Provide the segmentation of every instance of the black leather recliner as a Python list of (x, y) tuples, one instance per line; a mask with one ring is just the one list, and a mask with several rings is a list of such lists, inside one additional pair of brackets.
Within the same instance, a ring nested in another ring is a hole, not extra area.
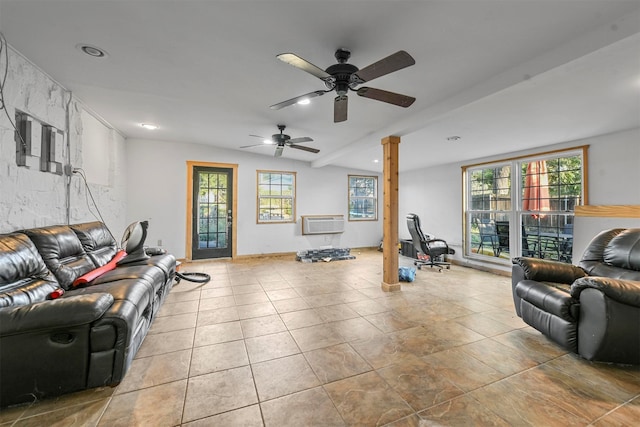
[(516, 313), (527, 323), (563, 347), (589, 360), (633, 364), (640, 364), (640, 229), (611, 229), (599, 233), (589, 244), (578, 266), (542, 259), (522, 257), (513, 259), (512, 278), (512, 289)]
[[(176, 261), (174, 255), (166, 254), (118, 266), (85, 284), (79, 285), (74, 284), (81, 276), (108, 263), (118, 251), (116, 242), (103, 224), (99, 222), (45, 227), (0, 235), (0, 407), (94, 387), (117, 384), (121, 381), (143, 341), (158, 310), (171, 289), (175, 275)], [(52, 299), (52, 293), (61, 289), (66, 290), (60, 298)]]

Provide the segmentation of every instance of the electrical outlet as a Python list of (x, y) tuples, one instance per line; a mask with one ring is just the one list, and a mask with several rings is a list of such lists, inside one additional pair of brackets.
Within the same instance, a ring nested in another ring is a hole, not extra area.
[(157, 244), (157, 246), (162, 246), (162, 239), (158, 239)]

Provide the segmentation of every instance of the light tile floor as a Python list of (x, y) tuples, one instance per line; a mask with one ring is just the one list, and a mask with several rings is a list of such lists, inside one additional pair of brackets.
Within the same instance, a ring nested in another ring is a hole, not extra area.
[[(640, 368), (586, 362), (566, 352), (523, 323), (514, 312), (509, 278), (457, 266), (439, 273), (426, 267), (417, 272), (416, 282), (403, 284), (401, 292), (381, 292), (382, 254), (375, 251), (361, 251), (355, 260), (308, 264), (294, 261), (290, 256), (232, 262), (220, 261), (183, 265), (182, 270), (208, 272), (213, 278), (206, 286), (183, 281), (173, 288), (123, 382), (115, 388), (99, 388), (0, 411), (0, 426), (341, 426), (514, 425), (557, 426), (573, 425), (636, 426), (640, 417)], [(401, 257), (401, 265), (411, 265), (411, 259)]]

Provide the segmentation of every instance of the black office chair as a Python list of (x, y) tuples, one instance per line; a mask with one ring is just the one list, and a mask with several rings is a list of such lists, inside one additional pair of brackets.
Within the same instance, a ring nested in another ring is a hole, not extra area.
[(407, 215), (407, 225), (412, 238), (413, 244), (416, 250), (417, 254), (423, 254), (426, 258), (414, 260), (414, 263), (420, 270), (423, 265), (427, 265), (431, 267), (437, 267), (441, 272), (443, 267), (450, 269), (450, 263), (444, 261), (444, 255), (454, 253), (449, 248), (447, 242), (441, 239), (431, 238), (426, 238), (421, 229), (419, 217), (415, 214), (411, 213)]

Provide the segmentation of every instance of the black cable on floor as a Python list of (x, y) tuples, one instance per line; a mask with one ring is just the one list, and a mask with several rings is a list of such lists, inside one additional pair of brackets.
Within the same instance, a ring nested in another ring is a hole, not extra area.
[(184, 280), (197, 283), (208, 283), (211, 279), (210, 275), (205, 273), (197, 272), (183, 272), (185, 273), (176, 272), (177, 281)]

